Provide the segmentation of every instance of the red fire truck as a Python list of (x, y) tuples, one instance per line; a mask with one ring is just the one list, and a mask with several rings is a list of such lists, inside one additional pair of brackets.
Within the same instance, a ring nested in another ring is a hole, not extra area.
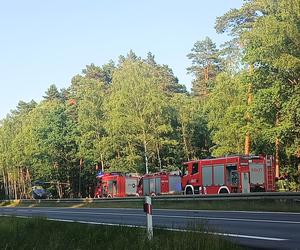
[(239, 156), (232, 156), (217, 158), (197, 160), (184, 163), (181, 170), (182, 182), (182, 189), (184, 194), (208, 194), (231, 193), (244, 193), (264, 191), (275, 191), (275, 165), (272, 156), (255, 156), (241, 155)]
[(112, 197), (117, 197), (136, 196), (137, 192), (137, 186), (139, 178), (140, 177), (133, 175), (135, 174), (125, 174), (117, 172), (114, 172), (110, 173), (105, 173), (103, 174), (101, 173), (97, 175), (97, 184), (95, 192), (95, 196), (96, 198), (105, 197), (111, 198)]
[(160, 173), (148, 174), (147, 174), (141, 177), (138, 185), (137, 192), (139, 196), (152, 195), (152, 196), (156, 195), (171, 194), (181, 194), (182, 192), (181, 183), (181, 179), (180, 175), (164, 172), (158, 172)]

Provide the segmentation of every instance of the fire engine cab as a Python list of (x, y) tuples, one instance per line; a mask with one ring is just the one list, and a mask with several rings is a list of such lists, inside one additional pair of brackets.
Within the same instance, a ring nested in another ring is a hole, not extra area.
[(184, 194), (208, 194), (231, 193), (244, 193), (264, 191), (275, 191), (275, 165), (272, 156), (261, 156), (241, 155), (239, 156), (232, 156), (217, 158), (197, 160), (183, 163), (181, 171), (182, 181), (182, 187)]
[(164, 172), (158, 172), (160, 173), (147, 174), (141, 177), (140, 181), (139, 182), (137, 191), (139, 196), (144, 196), (149, 195), (156, 196), (154, 195), (173, 194), (181, 194), (182, 192), (181, 181), (181, 177), (179, 174), (175, 174)]
[(137, 186), (139, 178), (139, 177), (133, 174), (126, 174), (117, 172), (113, 172), (111, 173), (105, 173), (103, 174), (101, 173), (97, 175), (97, 184), (95, 192), (95, 197), (97, 198), (106, 197), (110, 198), (114, 197), (118, 197), (135, 196), (137, 192)]

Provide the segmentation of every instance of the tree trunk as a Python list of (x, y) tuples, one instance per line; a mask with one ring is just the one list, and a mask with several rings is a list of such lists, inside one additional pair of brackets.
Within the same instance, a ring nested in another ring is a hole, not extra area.
[(83, 160), (81, 157), (79, 165), (79, 177), (78, 192), (78, 197), (81, 198), (82, 197), (81, 192), (81, 172), (83, 164)]
[(17, 184), (17, 175), (16, 173), (14, 180), (13, 179), (14, 187), (14, 198), (15, 200), (18, 199)]
[[(277, 178), (280, 177), (280, 164), (279, 155), (280, 145), (280, 141), (277, 134), (277, 136), (275, 140), (275, 175)], [(276, 103), (277, 113), (276, 111), (276, 116), (275, 127), (277, 128), (279, 126), (280, 116), (279, 112), (280, 106), (280, 104), (278, 100)]]
[(3, 180), (4, 188), (5, 198), (8, 198), (9, 194), (8, 196), (9, 193), (8, 190), (7, 179), (6, 174), (4, 168), (3, 168), (2, 172), (3, 176)]
[(28, 189), (27, 188), (26, 197), (29, 198), (30, 198), (29, 192), (31, 188), (31, 180), (30, 173), (27, 167), (26, 168), (26, 181)]
[(11, 195), (10, 184), (9, 174), (6, 170), (6, 179), (7, 193), (7, 198), (10, 199), (11, 199)]
[(279, 152), (280, 142), (278, 138), (276, 138), (275, 143), (275, 175), (278, 179), (280, 176), (280, 167), (279, 156)]
[(22, 187), (22, 198), (27, 198), (27, 193), (26, 195), (27, 188), (26, 177), (27, 171), (26, 173), (26, 168), (22, 167), (21, 170)]
[(145, 169), (147, 175), (149, 173), (148, 168), (148, 162), (147, 149), (146, 134), (144, 130), (143, 131), (143, 143), (144, 149), (145, 165)]
[(60, 199), (62, 198), (62, 194), (61, 190), (60, 183), (61, 182), (57, 181), (57, 189), (58, 195)]
[(247, 131), (245, 141), (245, 149), (244, 153), (245, 155), (249, 155), (250, 153), (251, 140), (250, 139), (250, 133), (251, 132)]
[(162, 170), (162, 166), (160, 154), (159, 147), (158, 143), (156, 147), (157, 149), (157, 155), (159, 164), (159, 168), (161, 172)]
[(17, 193), (19, 198), (22, 199), (23, 195), (23, 180), (22, 176), (21, 167), (17, 167), (17, 175), (16, 179), (17, 187)]
[(186, 134), (185, 128), (183, 124), (181, 126), (183, 141), (184, 146), (184, 150), (187, 161), (191, 160), (190, 159), (189, 155), (190, 156), (187, 143)]
[(102, 174), (104, 171), (104, 165), (103, 156), (104, 155), (100, 154), (100, 157), (101, 169)]
[[(251, 150), (251, 138), (249, 128), (251, 117), (251, 115), (248, 111), (246, 114), (246, 119), (248, 127), (248, 131), (246, 132), (245, 143), (245, 152), (244, 150), (245, 155), (249, 155)], [(252, 103), (253, 99), (252, 92), (252, 83), (249, 83), (248, 87), (248, 91), (247, 96), (248, 94), (247, 102), (248, 108)], [(249, 68), (249, 75), (252, 76), (253, 72), (253, 65), (250, 65)]]
[(8, 171), (7, 175), (8, 181), (9, 198), (10, 200), (13, 199), (13, 189), (11, 175)]

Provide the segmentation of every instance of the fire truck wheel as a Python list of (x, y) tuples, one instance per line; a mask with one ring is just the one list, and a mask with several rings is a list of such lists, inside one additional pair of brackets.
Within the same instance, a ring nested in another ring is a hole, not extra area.
[(109, 194), (108, 193), (107, 198), (111, 198), (113, 197)]
[(193, 193), (192, 189), (191, 188), (187, 188), (186, 193), (188, 195), (192, 195)]
[(219, 193), (221, 194), (222, 193), (228, 193), (228, 190), (225, 188), (221, 188), (223, 189), (220, 189)]

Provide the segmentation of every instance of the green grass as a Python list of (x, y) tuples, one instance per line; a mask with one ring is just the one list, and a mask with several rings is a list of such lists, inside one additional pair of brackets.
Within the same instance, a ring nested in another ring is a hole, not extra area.
[[(258, 199), (256, 200), (230, 200), (212, 201), (204, 200), (182, 201), (168, 201), (152, 200), (154, 209), (164, 208), (169, 209), (179, 209), (202, 210), (232, 210), (237, 211), (241, 210), (246, 211), (263, 211), (286, 212), (300, 212), (300, 202), (286, 199), (279, 200), (263, 199)], [(0, 206), (12, 206), (35, 207), (89, 207), (94, 208), (98, 207), (103, 208), (143, 208), (143, 201), (132, 201), (128, 202), (120, 201), (95, 202), (71, 203), (61, 203), (51, 202), (44, 200), (40, 203), (34, 199), (31, 203), (18, 203), (13, 201), (10, 203), (7, 202), (2, 204), (0, 202)]]
[(178, 201), (174, 202), (166, 201), (154, 201), (154, 208), (169, 208), (193, 210), (221, 210), (244, 211), (261, 211), (284, 212), (300, 212), (300, 202), (296, 202), (291, 200), (278, 200), (262, 199), (260, 200), (232, 200), (210, 201), (203, 201), (199, 200), (191, 201)]
[[(201, 232), (173, 232), (160, 229), (154, 230), (154, 237), (152, 241), (147, 240), (145, 229), (114, 226), (106, 226), (90, 225), (75, 223), (66, 223), (46, 220), (41, 218), (37, 218), (27, 219), (11, 217), (0, 217), (0, 249), (25, 249), (44, 249), (42, 250), (50, 249), (52, 250), (57, 249), (79, 249), (128, 249), (132, 250), (137, 249), (166, 249), (175, 250), (187, 249), (191, 250), (196, 249), (220, 249), (229, 250), (242, 249), (240, 246), (221, 237), (214, 235)], [(200, 225), (199, 229), (203, 228)]]

